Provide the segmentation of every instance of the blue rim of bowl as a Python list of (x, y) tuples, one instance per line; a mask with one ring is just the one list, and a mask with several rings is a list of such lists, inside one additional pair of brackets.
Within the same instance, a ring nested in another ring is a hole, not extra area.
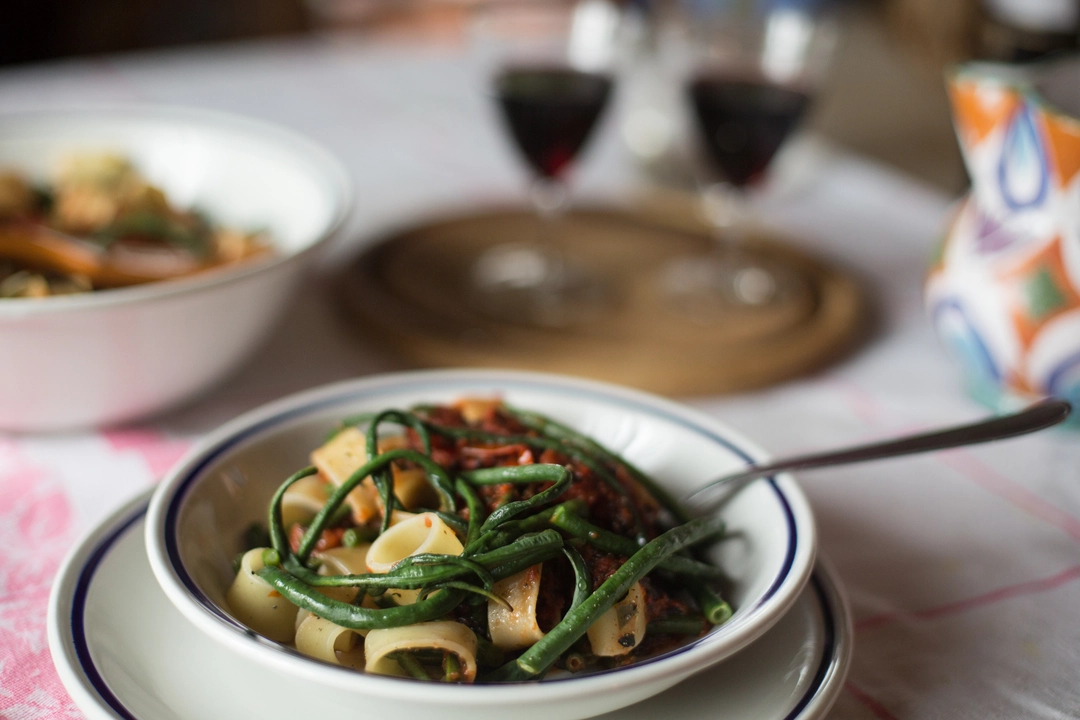
[[(123, 720), (140, 720), (113, 692), (94, 662), (85, 631), (85, 611), (91, 585), (97, 570), (117, 541), (146, 516), (149, 504), (147, 499), (97, 543), (81, 568), (73, 595), (70, 618), (72, 640), (81, 671), (102, 701)], [(837, 606), (816, 569), (809, 581), (821, 609), (823, 625), (823, 651), (813, 679), (803, 695), (783, 720), (795, 720), (819, 694), (826, 683), (832, 669), (839, 659), (839, 636), (837, 632)]]
[[(571, 388), (544, 380), (523, 378), (488, 380), (460, 378), (403, 380), (389, 385), (377, 385), (330, 397), (315, 399), (305, 404), (276, 413), (202, 451), (200, 460), (176, 480), (177, 484), (166, 509), (163, 529), (165, 546), (171, 568), (191, 596), (212, 616), (232, 630), (264, 647), (308, 662), (312, 661), (291, 648), (262, 638), (227, 614), (206, 596), (186, 570), (180, 557), (176, 527), (184, 496), (206, 468), (225, 452), (250, 438), (297, 417), (338, 405), (392, 393), (421, 390), (425, 387), (438, 388), (441, 392), (458, 387), (462, 390), (480, 388), (490, 392), (493, 386), (503, 389), (526, 387), (532, 390), (572, 391), (576, 396), (587, 395), (658, 417), (690, 430), (720, 445), (747, 463), (753, 462), (751, 456), (733, 441), (689, 419), (637, 399), (608, 393), (600, 389), (576, 386)], [(787, 522), (788, 542), (782, 567), (768, 588), (744, 616), (725, 623), (719, 630), (673, 650), (635, 662), (632, 667), (644, 667), (684, 653), (740, 626), (776, 594), (791, 573), (798, 545), (798, 537), (793, 510), (773, 476), (764, 480), (775, 494)], [(624, 667), (588, 673), (585, 677), (550, 678), (541, 682), (546, 684), (578, 681), (626, 671)], [(356, 674), (347, 668), (325, 664), (327, 669), (341, 673)], [(382, 679), (398, 682), (412, 682), (408, 679), (387, 677)]]

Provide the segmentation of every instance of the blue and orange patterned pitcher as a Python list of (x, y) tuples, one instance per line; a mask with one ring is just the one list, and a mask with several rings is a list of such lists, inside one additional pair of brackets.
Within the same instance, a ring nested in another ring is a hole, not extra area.
[(1080, 56), (1025, 66), (970, 64), (961, 67), (948, 78), (954, 122), (972, 184), (952, 222), (926, 282), (927, 305), (937, 331), (961, 356), (972, 392), (981, 400), (1003, 409), (1049, 393), (1080, 403), (1080, 112)]

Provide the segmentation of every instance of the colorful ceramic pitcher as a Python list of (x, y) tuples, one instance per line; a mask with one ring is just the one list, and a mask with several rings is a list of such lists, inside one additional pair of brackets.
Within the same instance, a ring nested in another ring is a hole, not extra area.
[(973, 187), (962, 201), (932, 267), (926, 287), (927, 305), (937, 331), (961, 356), (972, 392), (984, 402), (1004, 409), (1046, 394), (1061, 396), (1080, 404), (1080, 112), (1080, 56), (1027, 66), (976, 64), (963, 66), (948, 79), (955, 125)]

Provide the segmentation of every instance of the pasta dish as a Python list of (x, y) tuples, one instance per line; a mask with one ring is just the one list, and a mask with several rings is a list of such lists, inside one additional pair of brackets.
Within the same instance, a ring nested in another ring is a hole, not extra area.
[(577, 673), (620, 667), (690, 642), (731, 617), (732, 610), (715, 589), (722, 571), (702, 558), (704, 549), (722, 536), (723, 524), (717, 517), (689, 518), (653, 479), (595, 441), (547, 417), (493, 400), (467, 399), (451, 405), (418, 406), (408, 411), (391, 409), (347, 418), (328, 440), (311, 454), (311, 466), (294, 473), (277, 490), (270, 501), (268, 525), (250, 528), (226, 600), (232, 616), (257, 633), (319, 660), (377, 674), (456, 683), (538, 680), (553, 672)]
[(197, 209), (180, 210), (171, 203), (162, 190), (149, 182), (123, 157), (106, 154), (72, 156), (65, 161), (58, 175), (51, 184), (35, 185), (19, 173), (0, 171), (0, 298), (36, 298), (77, 293), (176, 278), (268, 254), (271, 250), (263, 233), (217, 227)]

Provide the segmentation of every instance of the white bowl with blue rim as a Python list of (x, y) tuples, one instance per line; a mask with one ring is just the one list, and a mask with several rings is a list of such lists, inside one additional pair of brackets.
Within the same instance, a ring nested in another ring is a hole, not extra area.
[(523, 684), (458, 686), (369, 675), (308, 659), (290, 648), (257, 636), (231, 616), (224, 601), (245, 527), (264, 519), (271, 494), (290, 473), (308, 464), (308, 456), (342, 417), (358, 412), (450, 401), (468, 396), (498, 396), (515, 405), (544, 413), (598, 440), (653, 476), (678, 498), (709, 480), (765, 458), (760, 449), (731, 428), (693, 409), (644, 393), (596, 382), (542, 374), (471, 370), (400, 373), (336, 384), (291, 396), (241, 416), (208, 436), (175, 467), (153, 495), (146, 522), (147, 553), (155, 577), (169, 600), (206, 635), (275, 673), (308, 682), (314, 692), (354, 693), (367, 714), (408, 711), (410, 718), (474, 718), (477, 711), (515, 716), (516, 720), (570, 720), (616, 710), (649, 697), (734, 654), (761, 636), (792, 607), (812, 573), (816, 552), (816, 532), (809, 504), (792, 476), (780, 475), (751, 485), (718, 510), (726, 522), (729, 538), (715, 546), (712, 558), (732, 581), (726, 597), (735, 609), (734, 617), (699, 640), (625, 668)]

